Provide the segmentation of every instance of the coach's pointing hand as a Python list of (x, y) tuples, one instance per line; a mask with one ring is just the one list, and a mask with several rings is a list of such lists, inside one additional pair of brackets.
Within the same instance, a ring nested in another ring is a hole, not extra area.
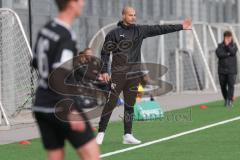
[(188, 18), (184, 20), (182, 24), (183, 26), (184, 31), (185, 30), (189, 30), (192, 29), (192, 19), (190, 18)]

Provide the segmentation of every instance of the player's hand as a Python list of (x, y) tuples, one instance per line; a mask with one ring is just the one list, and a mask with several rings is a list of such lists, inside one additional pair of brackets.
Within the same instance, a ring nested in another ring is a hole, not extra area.
[(75, 131), (80, 132), (84, 132), (86, 127), (84, 121), (70, 121), (70, 125), (72, 130)]
[(70, 124), (71, 129), (78, 132), (84, 132), (86, 127), (85, 122), (83, 120), (81, 115), (76, 111), (72, 111), (70, 115), (68, 115), (68, 119)]
[(109, 74), (107, 73), (103, 73), (105, 74), (101, 74), (99, 78), (99, 80), (103, 81), (107, 83), (109, 82), (111, 78)]
[(192, 29), (192, 19), (190, 18), (188, 18), (184, 20), (182, 24), (183, 26), (184, 31), (185, 30), (189, 30)]

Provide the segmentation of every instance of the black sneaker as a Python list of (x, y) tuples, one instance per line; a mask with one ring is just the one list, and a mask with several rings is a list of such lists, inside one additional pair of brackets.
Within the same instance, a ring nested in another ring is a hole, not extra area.
[(229, 101), (230, 100), (226, 99), (224, 104), (226, 108), (227, 107), (229, 106)]

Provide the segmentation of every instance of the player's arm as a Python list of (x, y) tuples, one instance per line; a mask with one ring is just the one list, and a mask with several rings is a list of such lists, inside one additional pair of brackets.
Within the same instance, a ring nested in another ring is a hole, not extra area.
[(36, 54), (34, 52), (33, 58), (30, 65), (32, 65), (30, 66), (34, 68), (37, 69), (38, 65), (37, 66), (37, 61)]
[(33, 58), (30, 65), (32, 66), (30, 67), (34, 67), (32, 68), (37, 69), (37, 60), (34, 56)]
[[(31, 62), (30, 61), (30, 66), (34, 68), (34, 69), (38, 69), (37, 57), (36, 53), (37, 55), (37, 47), (36, 45), (34, 49), (33, 58)], [(38, 37), (37, 41), (40, 39)], [(39, 43), (35, 43), (37, 44)]]
[(65, 40), (61, 40), (61, 42), (59, 42), (58, 47), (55, 52), (56, 55), (54, 59), (53, 60), (52, 66), (53, 70), (51, 74), (49, 76), (49, 87), (57, 93), (61, 94), (62, 95), (68, 95), (72, 94), (73, 91), (76, 90), (74, 86), (70, 85), (67, 85), (65, 82), (69, 75), (71, 75), (72, 72), (74, 68), (73, 64), (74, 62), (75, 51), (74, 46), (71, 41)]
[[(57, 53), (52, 68), (54, 69), (50, 76), (49, 77), (49, 87), (56, 92), (62, 95), (66, 98), (66, 102), (67, 102), (69, 97), (81, 94), (76, 86), (72, 85), (67, 85), (66, 80), (71, 74), (74, 69), (74, 63), (75, 59), (74, 57), (76, 54), (75, 48), (71, 41), (63, 41), (58, 45), (59, 47), (57, 51), (56, 50)], [(78, 108), (74, 105), (73, 105), (70, 112), (65, 115), (67, 120), (69, 121), (70, 125), (73, 130), (81, 132), (85, 130), (85, 124), (81, 116), (78, 112)], [(74, 113), (75, 111), (77, 115), (78, 113), (78, 117), (76, 119), (76, 114), (74, 117)], [(67, 105), (65, 106), (65, 103), (62, 103), (64, 107), (70, 107)]]
[(179, 31), (184, 30), (186, 30), (191, 29), (192, 23), (191, 19), (187, 19), (185, 20), (184, 20), (182, 24), (168, 25), (141, 25), (139, 26), (140, 30), (140, 32), (143, 36), (143, 38), (151, 37), (161, 35), (170, 33)]

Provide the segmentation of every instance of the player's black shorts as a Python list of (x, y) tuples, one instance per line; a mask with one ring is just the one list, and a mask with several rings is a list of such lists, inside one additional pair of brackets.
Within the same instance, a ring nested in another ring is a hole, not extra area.
[(85, 120), (86, 128), (84, 132), (80, 132), (74, 131), (72, 130), (69, 123), (67, 122), (62, 121), (57, 118), (54, 113), (47, 113), (35, 112), (34, 114), (39, 127), (39, 128), (42, 138), (43, 143), (46, 150), (53, 150), (63, 148), (65, 140), (69, 140), (69, 141), (73, 146), (76, 150), (77, 149), (84, 145), (93, 139), (94, 137), (93, 131), (91, 125), (86, 121)]

